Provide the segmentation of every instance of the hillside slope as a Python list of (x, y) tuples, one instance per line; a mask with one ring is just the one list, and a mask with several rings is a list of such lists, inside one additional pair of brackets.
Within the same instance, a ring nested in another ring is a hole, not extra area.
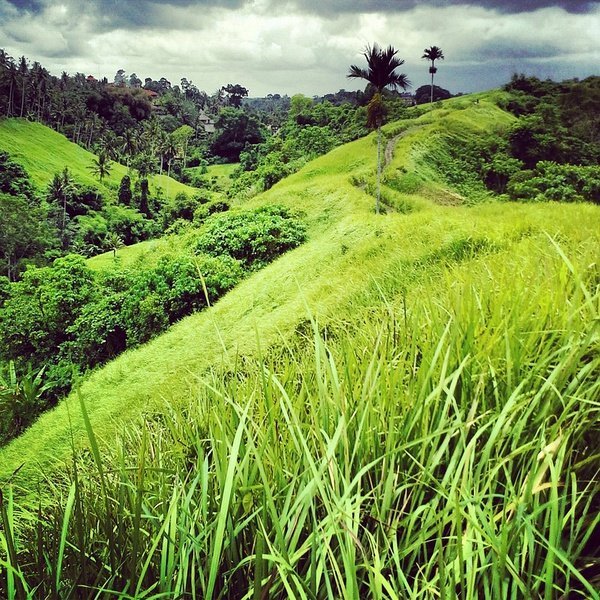
[[(77, 182), (107, 191), (111, 189), (113, 193), (118, 189), (119, 182), (128, 171), (127, 167), (115, 162), (111, 166), (111, 173), (100, 183), (90, 170), (95, 155), (70, 141), (64, 136), (41, 124), (17, 118), (0, 118), (0, 149), (7, 151), (15, 161), (23, 166), (40, 189), (44, 189), (56, 174), (68, 166)], [(149, 179), (152, 190), (160, 187), (167, 196), (172, 197), (181, 192), (193, 195), (196, 190), (164, 175), (153, 175)]]
[[(81, 395), (88, 402), (91, 419), (100, 436), (109, 440), (124, 422), (186, 397), (191, 380), (213, 365), (234, 362), (239, 356), (256, 355), (258, 338), (263, 348), (289, 337), (311, 314), (324, 321), (340, 314), (349, 314), (356, 298), (370, 297), (375, 304), (381, 289), (394, 296), (408, 284), (402, 274), (405, 269), (462, 244), (476, 254), (487, 246), (518, 252), (520, 242), (534, 235), (545, 241), (545, 233), (565, 239), (574, 246), (600, 237), (600, 211), (594, 206), (487, 204), (471, 208), (464, 206), (443, 207), (431, 201), (442, 193), (455, 194), (438, 181), (423, 178), (422, 190), (409, 194), (399, 194), (408, 214), (393, 212), (383, 217), (373, 214), (373, 197), (355, 182), (374, 178), (376, 138), (372, 135), (339, 148), (307, 165), (304, 169), (251, 201), (251, 205), (279, 203), (305, 211), (309, 229), (309, 242), (245, 281), (211, 309), (183, 320), (164, 335), (141, 348), (127, 353), (93, 374), (81, 385)], [(463, 133), (472, 135), (510, 123), (512, 118), (484, 97), (478, 104), (466, 98), (431, 112), (414, 121), (393, 123), (384, 128), (389, 139), (403, 131), (384, 177), (392, 178), (400, 169), (427, 174), (428, 167), (419, 161), (427, 144), (435, 147), (437, 134), (458, 126)], [(41, 469), (47, 471), (51, 464), (59, 465), (69, 457), (71, 431), (79, 443), (84, 443), (84, 429), (75, 394), (44, 416), (22, 436), (0, 452), (0, 478), (5, 478), (22, 465), (19, 478), (25, 481)], [(41, 134), (40, 126), (15, 121), (15, 127), (25, 127)], [(61, 139), (57, 147), (73, 149)], [(43, 128), (43, 134), (55, 141), (54, 135)]]

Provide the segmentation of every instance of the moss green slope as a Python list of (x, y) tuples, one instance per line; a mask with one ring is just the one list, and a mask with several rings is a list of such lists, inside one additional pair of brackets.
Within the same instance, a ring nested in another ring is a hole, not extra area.
[[(66, 137), (43, 125), (22, 119), (13, 118), (9, 119), (3, 118), (0, 122), (0, 149), (8, 152), (12, 158), (24, 167), (38, 187), (45, 188), (56, 173), (62, 171), (66, 166), (70, 169), (75, 179), (79, 183), (96, 187), (104, 191), (116, 190), (122, 177), (127, 174), (128, 168), (118, 163), (112, 163), (111, 174), (100, 183), (89, 169), (95, 158), (94, 154), (69, 141)], [(150, 178), (151, 188), (155, 190), (159, 185), (167, 196), (174, 196), (178, 193), (194, 194), (196, 190), (164, 175), (155, 175)]]
[[(199, 376), (215, 365), (233, 366), (245, 356), (254, 356), (270, 345), (287, 340), (313, 315), (323, 322), (331, 319), (352, 321), (358, 312), (383, 304), (383, 297), (392, 298), (410, 291), (412, 285), (433, 285), (447, 264), (477, 260), (503, 253), (533, 253), (549, 245), (547, 234), (558, 237), (569, 252), (600, 246), (600, 209), (586, 205), (532, 205), (491, 203), (473, 207), (436, 205), (425, 192), (409, 195), (411, 214), (374, 215), (374, 200), (357, 181), (374, 177), (376, 138), (372, 135), (339, 148), (307, 165), (303, 170), (252, 200), (250, 204), (279, 203), (304, 210), (309, 227), (309, 241), (245, 281), (209, 310), (190, 316), (151, 343), (125, 354), (91, 376), (81, 385), (81, 393), (87, 404), (95, 431), (105, 444), (110, 444), (116, 430), (145, 412), (164, 411), (169, 404), (189, 397)], [(20, 466), (19, 481), (28, 487), (69, 458), (72, 431), (77, 444), (84, 444), (84, 431), (77, 398), (73, 395), (48, 414), (44, 415), (26, 433), (0, 452), (0, 477), (2, 481)], [(470, 102), (453, 110), (445, 107), (428, 113), (415, 122), (389, 124), (385, 134), (391, 138), (397, 130), (416, 128), (399, 140), (387, 173), (403, 166), (424, 174), (427, 168), (418, 160), (423, 146), (436, 143), (435, 132), (458, 126), (466, 136), (509, 123), (511, 117), (483, 98), (478, 105)]]

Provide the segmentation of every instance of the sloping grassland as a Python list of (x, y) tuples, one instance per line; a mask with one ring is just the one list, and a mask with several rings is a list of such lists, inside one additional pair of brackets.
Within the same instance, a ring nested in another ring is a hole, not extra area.
[[(0, 119), (0, 149), (7, 151), (15, 161), (22, 165), (32, 178), (35, 184), (42, 189), (50, 183), (55, 174), (59, 173), (67, 166), (77, 182), (97, 188), (106, 193), (108, 189), (116, 193), (121, 179), (128, 173), (127, 167), (112, 161), (110, 174), (100, 183), (90, 169), (96, 156), (69, 140), (64, 136), (45, 126), (35, 122), (15, 118), (7, 119)], [(153, 191), (160, 187), (166, 196), (172, 197), (181, 192), (193, 195), (196, 190), (164, 175), (154, 175), (148, 178)]]

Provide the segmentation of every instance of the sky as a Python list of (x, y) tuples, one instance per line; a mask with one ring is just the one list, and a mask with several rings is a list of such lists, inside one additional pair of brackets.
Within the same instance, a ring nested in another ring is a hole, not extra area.
[(454, 93), (479, 91), (497, 87), (508, 81), (514, 72), (558, 80), (600, 74), (600, 2), (580, 0), (168, 0), (0, 0), (0, 47), (16, 58), (22, 55), (38, 61), (53, 74), (82, 72), (112, 81), (118, 68), (143, 79), (165, 77), (175, 86), (183, 76), (210, 94), (227, 83), (238, 83), (248, 88), (251, 96), (263, 96), (269, 93), (317, 95), (338, 91), (363, 88), (362, 81), (346, 78), (350, 64), (366, 65), (361, 53), (368, 44), (392, 45), (405, 62), (400, 69), (412, 83), (412, 90), (429, 82), (428, 63), (420, 57), (432, 44), (442, 48), (445, 56), (436, 75), (436, 83)]

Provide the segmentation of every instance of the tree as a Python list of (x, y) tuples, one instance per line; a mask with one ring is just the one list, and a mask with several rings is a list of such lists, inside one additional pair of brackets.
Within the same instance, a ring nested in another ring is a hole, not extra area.
[(120, 203), (126, 206), (130, 206), (132, 201), (131, 180), (129, 176), (125, 175), (121, 180), (118, 192), (118, 199)]
[(13, 116), (14, 110), (14, 92), (18, 85), (18, 71), (15, 65), (11, 62), (8, 67), (9, 94), (8, 99), (7, 112), (7, 116)]
[(376, 127), (378, 132), (377, 141), (377, 187), (376, 212), (379, 214), (381, 178), (381, 127), (384, 115), (384, 109), (382, 95), (385, 88), (400, 89), (406, 90), (411, 85), (405, 73), (397, 73), (396, 69), (405, 61), (396, 57), (397, 51), (391, 45), (384, 49), (379, 47), (376, 42), (371, 46), (367, 46), (363, 53), (368, 65), (367, 70), (356, 65), (351, 65), (348, 77), (364, 79), (374, 88), (375, 94), (369, 103), (367, 117), (369, 126)]
[(25, 258), (34, 256), (49, 246), (51, 241), (50, 234), (43, 212), (39, 207), (33, 206), (23, 195), (11, 195), (0, 192), (0, 275), (6, 275), (10, 281), (16, 280), (18, 275), (20, 261)]
[(99, 181), (102, 182), (103, 178), (109, 175), (111, 171), (111, 162), (107, 155), (102, 151), (95, 160), (94, 158), (93, 164), (89, 167), (93, 174), (98, 177)]
[(105, 237), (104, 244), (107, 249), (113, 251), (113, 257), (116, 257), (116, 251), (123, 247), (123, 240), (120, 235), (114, 232), (109, 232)]
[[(431, 86), (428, 84), (415, 89), (414, 98), (417, 105), (425, 104), (431, 102)], [(433, 87), (433, 101), (445, 100), (452, 97), (450, 91), (435, 85)]]
[(179, 148), (180, 152), (183, 157), (183, 168), (187, 167), (186, 166), (187, 156), (187, 151), (190, 139), (194, 136), (194, 131), (192, 127), (188, 125), (183, 125), (171, 133), (171, 138), (174, 144)]
[(56, 219), (60, 234), (63, 249), (67, 248), (68, 242), (66, 234), (67, 216), (67, 205), (71, 198), (75, 187), (75, 183), (69, 170), (66, 166), (63, 171), (54, 175), (53, 179), (49, 185), (47, 195), (47, 200), (52, 204), (54, 203), (59, 212)]
[(217, 121), (216, 126), (217, 130), (211, 146), (211, 151), (216, 154), (225, 158), (231, 162), (238, 162), (240, 154), (247, 144), (256, 144), (262, 142), (264, 138), (259, 121), (255, 116), (249, 115), (240, 109), (228, 107), (222, 110)]
[(227, 86), (223, 86), (221, 89), (227, 94), (227, 98), (230, 106), (238, 108), (241, 106), (242, 100), (243, 98), (248, 96), (249, 90), (239, 84), (228, 84)]
[(438, 69), (435, 66), (435, 60), (444, 60), (442, 49), (436, 46), (432, 46), (429, 48), (425, 49), (422, 58), (430, 61), (432, 65), (428, 68), (431, 75), (431, 91), (430, 102), (433, 103), (434, 83), (434, 76)]
[(20, 115), (21, 119), (24, 115), (25, 104), (26, 90), (26, 81), (29, 75), (29, 71), (27, 61), (24, 55), (20, 59), (18, 70), (21, 80), (21, 104)]
[(124, 69), (119, 69), (116, 73), (114, 79), (114, 84), (118, 86), (125, 86), (126, 84), (126, 80), (125, 73)]

